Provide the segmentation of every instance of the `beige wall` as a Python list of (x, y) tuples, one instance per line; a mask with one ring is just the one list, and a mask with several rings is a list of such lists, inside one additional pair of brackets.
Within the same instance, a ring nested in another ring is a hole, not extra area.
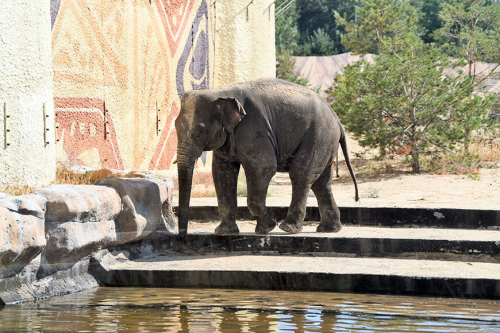
[(214, 81), (215, 87), (221, 87), (229, 84), (258, 78), (275, 77), (276, 66), (275, 53), (274, 4), (272, 0), (218, 0), (215, 4), (215, 77)]
[[(55, 178), (55, 150), (54, 117), (52, 83), (52, 69), (50, 35), (50, 0), (29, 1), (23, 0), (0, 1), (0, 191), (9, 186), (18, 187), (26, 186), (33, 187), (39, 187), (47, 185)], [(9, 145), (5, 147), (4, 103), (6, 103), (7, 117), (7, 141)], [(44, 102), (47, 116), (44, 128)]]

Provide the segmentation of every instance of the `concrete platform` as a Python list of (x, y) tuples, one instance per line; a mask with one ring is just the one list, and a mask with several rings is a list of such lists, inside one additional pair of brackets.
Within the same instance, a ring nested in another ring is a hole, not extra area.
[(459, 262), (447, 262), (431, 260), (419, 260), (363, 258), (320, 257), (297, 255), (275, 256), (218, 253), (205, 255), (154, 255), (133, 261), (112, 264), (107, 268), (104, 283), (114, 286), (220, 288), (295, 290), (408, 294), (460, 297), (489, 298), (500, 299), (500, 264)]
[(237, 221), (241, 234), (232, 236), (214, 236), (213, 231), (219, 222), (207, 221), (202, 223), (190, 222), (187, 245), (180, 244), (177, 234), (156, 233), (142, 242), (142, 249), (154, 249), (151, 255), (135, 254), (129, 249), (116, 249), (97, 264), (93, 273), (105, 285), (118, 286), (265, 289), (380, 293), (500, 299), (500, 231), (490, 230), (423, 228), (394, 228), (353, 226), (345, 227), (338, 233), (315, 233), (316, 223), (306, 224), (302, 233), (291, 235), (277, 229), (267, 235), (255, 235), (255, 221)]

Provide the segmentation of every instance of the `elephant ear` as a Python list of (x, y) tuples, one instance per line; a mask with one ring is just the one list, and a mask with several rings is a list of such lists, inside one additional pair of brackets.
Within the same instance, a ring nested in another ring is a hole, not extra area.
[(222, 123), (224, 127), (229, 133), (233, 133), (234, 129), (246, 114), (245, 110), (241, 104), (237, 99), (230, 97), (226, 98), (221, 98), (217, 99), (217, 103), (221, 106), (222, 114)]

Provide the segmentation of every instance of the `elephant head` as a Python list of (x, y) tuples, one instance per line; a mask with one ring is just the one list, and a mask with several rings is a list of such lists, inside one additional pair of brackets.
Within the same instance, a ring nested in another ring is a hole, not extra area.
[(178, 221), (180, 238), (185, 240), (187, 234), (189, 205), (190, 200), (193, 172), (196, 160), (201, 156), (202, 152), (216, 149), (224, 145), (246, 113), (239, 101), (232, 97), (212, 96), (209, 91), (190, 91), (182, 97), (180, 114), (175, 121), (178, 142), (177, 151), (177, 159), (179, 190), (179, 200)]

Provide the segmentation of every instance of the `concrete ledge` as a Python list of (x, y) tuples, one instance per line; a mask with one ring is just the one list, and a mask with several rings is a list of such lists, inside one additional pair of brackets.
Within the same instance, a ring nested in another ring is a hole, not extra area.
[[(359, 238), (339, 237), (335, 238), (298, 236), (294, 237), (246, 235), (228, 236), (223, 237), (212, 235), (188, 235), (189, 248), (193, 251), (220, 251), (237, 252), (248, 251), (252, 253), (259, 253), (272, 252), (293, 254), (298, 253), (322, 253), (351, 254), (355, 256), (394, 256), (417, 255), (424, 256), (430, 254), (445, 259), (451, 258), (455, 255), (468, 255), (466, 260), (471, 261), (484, 260), (484, 256), (489, 256), (486, 260), (500, 262), (500, 257), (494, 258), (500, 255), (499, 241), (469, 241), (426, 239), (414, 239), (402, 238), (398, 239), (384, 238)], [(170, 246), (174, 249), (178, 247), (176, 239), (170, 238)]]
[[(460, 228), (469, 229), (482, 228), (500, 230), (500, 210), (447, 209), (427, 208), (403, 208), (381, 207), (340, 207), (341, 219), (344, 224), (396, 227), (410, 226), (427, 227)], [(217, 206), (190, 206), (190, 220), (201, 220), (220, 219)], [(269, 213), (275, 220), (282, 221), (286, 216), (289, 207), (282, 207), (275, 206), (267, 208)], [(319, 211), (317, 207), (307, 207), (306, 216), (305, 221), (320, 221)], [(246, 206), (238, 206), (237, 219), (253, 219)]]
[[(219, 222), (190, 223), (187, 244), (190, 251), (204, 253), (212, 251), (242, 252), (261, 253), (272, 252), (289, 254), (300, 253), (322, 253), (322, 255), (379, 256), (388, 256), (406, 258), (410, 257), (423, 259), (427, 258), (453, 260), (500, 262), (500, 231), (494, 230), (449, 229), (437, 228), (391, 228), (359, 226), (345, 226), (339, 233), (316, 233), (317, 223), (307, 223), (300, 234), (289, 234), (277, 228), (266, 235), (258, 235), (254, 233), (256, 222), (252, 221), (236, 221), (240, 230), (240, 234), (231, 236), (215, 236), (214, 231)], [(159, 250), (164, 249), (182, 250), (177, 234), (172, 234), (157, 232), (151, 240), (155, 239), (151, 246)]]
[(111, 265), (106, 271), (106, 277), (101, 281), (110, 286), (220, 288), (295, 290), (348, 292), (360, 292), (463, 297), (500, 299), (500, 264), (448, 262), (444, 266), (442, 261), (361, 258), (319, 258), (304, 256), (268, 256), (212, 254), (204, 256), (151, 256), (138, 260)]

